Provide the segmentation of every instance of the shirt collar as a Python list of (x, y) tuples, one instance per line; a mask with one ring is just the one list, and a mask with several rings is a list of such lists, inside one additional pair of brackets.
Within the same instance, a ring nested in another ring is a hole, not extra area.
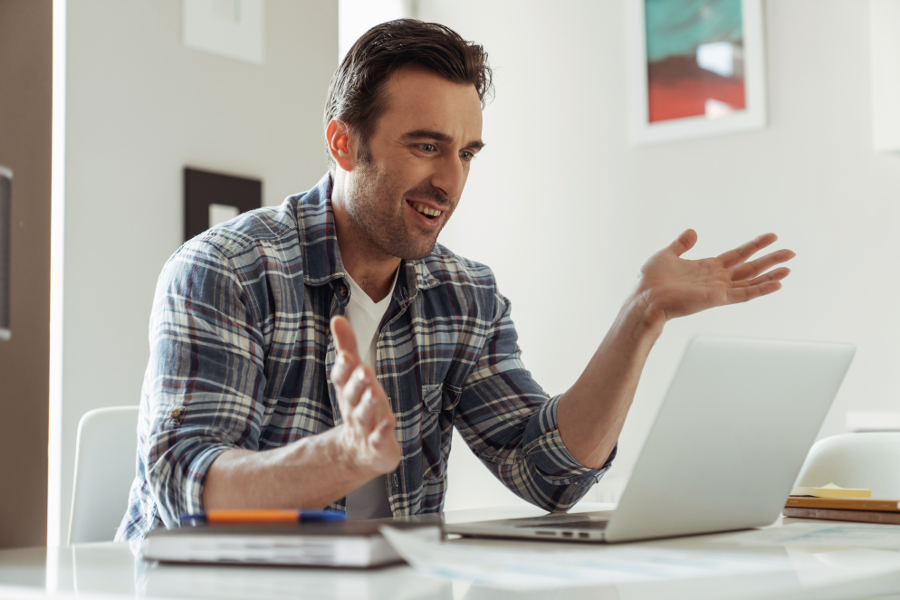
[[(349, 277), (342, 264), (334, 222), (334, 216), (331, 198), (333, 185), (331, 176), (327, 173), (314, 188), (299, 197), (296, 204), (296, 218), (304, 265), (304, 284), (316, 286), (328, 283), (338, 278)], [(400, 270), (395, 292), (405, 291), (406, 283), (415, 281), (415, 290), (435, 288), (440, 282), (430, 271), (425, 259), (401, 261)], [(415, 292), (411, 291), (403, 298), (415, 296)]]

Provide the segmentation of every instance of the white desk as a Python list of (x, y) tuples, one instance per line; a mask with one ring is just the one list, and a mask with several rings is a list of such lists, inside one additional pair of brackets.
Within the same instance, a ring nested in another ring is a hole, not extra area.
[[(0, 597), (83, 596), (121, 597), (306, 599), (393, 600), (439, 599), (444, 600), (547, 599), (636, 600), (689, 598), (693, 600), (737, 598), (866, 599), (896, 594), (900, 600), (900, 551), (832, 547), (736, 546), (710, 542), (717, 536), (694, 537), (645, 542), (641, 546), (703, 552), (743, 553), (749, 560), (760, 557), (783, 562), (784, 569), (766, 573), (546, 590), (523, 593), (476, 587), (465, 581), (450, 581), (428, 578), (405, 566), (369, 571), (268, 567), (163, 565), (136, 560), (127, 544), (101, 543), (49, 549), (39, 548), (0, 551)], [(447, 513), (447, 522), (541, 514), (536, 508), (518, 507)], [(491, 547), (525, 547), (550, 552), (577, 550), (596, 551), (597, 546), (546, 542), (516, 542), (487, 540), (465, 541)], [(609, 505), (580, 505), (577, 510), (603, 509)]]

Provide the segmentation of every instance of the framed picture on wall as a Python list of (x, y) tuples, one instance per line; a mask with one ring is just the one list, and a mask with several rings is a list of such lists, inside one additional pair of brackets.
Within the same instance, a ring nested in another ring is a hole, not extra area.
[(637, 144), (674, 140), (763, 128), (766, 122), (765, 63), (762, 0), (629, 0), (629, 72), (631, 87), (631, 140)]
[(184, 196), (185, 200), (184, 237), (186, 241), (214, 226), (228, 221), (242, 213), (262, 207), (262, 180), (254, 179), (184, 167)]

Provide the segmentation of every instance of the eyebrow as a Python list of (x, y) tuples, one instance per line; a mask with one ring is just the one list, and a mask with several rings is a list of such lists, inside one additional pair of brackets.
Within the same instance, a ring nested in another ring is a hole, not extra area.
[[(452, 137), (444, 133), (437, 131), (421, 129), (405, 133), (402, 137), (404, 141), (427, 140), (434, 140), (443, 143), (450, 143), (453, 141)], [(486, 144), (480, 140), (472, 140), (464, 146), (470, 148), (477, 152), (481, 150)]]

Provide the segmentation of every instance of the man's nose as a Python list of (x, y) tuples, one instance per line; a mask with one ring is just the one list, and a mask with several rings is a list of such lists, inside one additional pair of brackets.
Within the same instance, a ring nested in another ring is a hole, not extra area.
[(457, 156), (448, 156), (436, 162), (436, 167), (431, 182), (434, 187), (440, 189), (448, 199), (458, 198), (461, 194), (466, 180), (466, 173), (461, 159)]

